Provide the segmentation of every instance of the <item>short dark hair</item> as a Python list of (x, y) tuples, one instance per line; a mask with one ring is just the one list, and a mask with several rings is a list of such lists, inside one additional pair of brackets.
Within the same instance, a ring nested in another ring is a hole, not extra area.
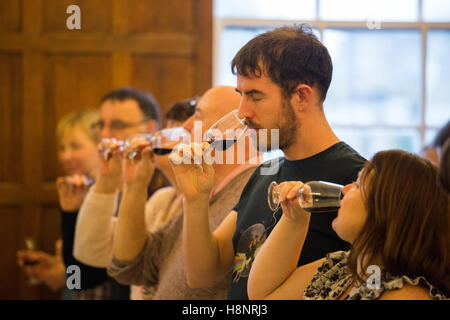
[(232, 61), (231, 68), (234, 75), (238, 74), (248, 77), (259, 77), (265, 72), (282, 90), (285, 97), (290, 97), (293, 91), (298, 84), (306, 84), (310, 86), (317, 86), (322, 101), (324, 100), (332, 78), (332, 61), (327, 49), (317, 38), (312, 32), (311, 26), (307, 24), (301, 24), (299, 25), (289, 26), (277, 28), (259, 35), (248, 42), (245, 46), (241, 48)]
[(433, 147), (437, 147), (442, 148), (447, 139), (450, 138), (450, 119), (438, 132), (433, 141), (432, 144)]
[(156, 120), (160, 128), (161, 126), (161, 113), (158, 102), (153, 95), (148, 92), (131, 87), (121, 87), (110, 92), (103, 97), (101, 101), (102, 103), (108, 100), (112, 100), (123, 101), (129, 99), (136, 101), (145, 119), (151, 120)]
[(165, 116), (166, 120), (173, 120), (181, 122), (185, 121), (194, 114), (196, 106), (197, 106), (198, 99), (199, 98), (195, 97), (194, 98), (181, 101), (174, 103), (171, 107), (167, 112)]

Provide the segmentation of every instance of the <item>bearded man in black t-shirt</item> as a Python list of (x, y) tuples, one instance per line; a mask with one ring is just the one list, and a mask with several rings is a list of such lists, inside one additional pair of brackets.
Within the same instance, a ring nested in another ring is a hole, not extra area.
[[(270, 182), (323, 180), (344, 185), (355, 181), (365, 161), (360, 155), (336, 136), (329, 125), (324, 113), (323, 105), (332, 75), (332, 63), (328, 51), (312, 33), (308, 25), (278, 28), (260, 35), (250, 41), (237, 53), (232, 62), (232, 72), (237, 75), (237, 90), (241, 95), (239, 113), (253, 133), (252, 138), (260, 152), (279, 147), (284, 153), (285, 157), (262, 164), (254, 173), (244, 189), (239, 202), (216, 230), (209, 230), (208, 215), (208, 199), (214, 179), (214, 172), (209, 164), (179, 164), (173, 166), (179, 187), (184, 195), (183, 247), (188, 284), (193, 287), (208, 287), (231, 272), (233, 273), (228, 295), (228, 299), (247, 299), (247, 280), (255, 255), (283, 213), (281, 209), (274, 213), (268, 206), (267, 191)], [(323, 257), (329, 252), (348, 249), (347, 244), (339, 239), (331, 227), (331, 222), (336, 216), (336, 212), (312, 214), (309, 230), (298, 265), (302, 265)], [(266, 139), (261, 138), (262, 128), (267, 130)]]

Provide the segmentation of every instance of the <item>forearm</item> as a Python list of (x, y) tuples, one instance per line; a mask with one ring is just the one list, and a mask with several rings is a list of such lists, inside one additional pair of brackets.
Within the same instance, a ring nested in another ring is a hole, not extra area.
[(249, 277), (248, 286), (248, 294), (251, 299), (263, 299), (267, 297), (283, 284), (296, 269), (298, 262), (306, 237), (309, 225), (309, 218), (302, 221), (293, 221), (283, 216), (279, 222), (263, 245), (260, 249), (253, 263)]
[(134, 185), (129, 185), (125, 186), (119, 213), (114, 241), (114, 257), (121, 261), (128, 261), (134, 259), (143, 249), (147, 236), (145, 220), (145, 206), (147, 198), (147, 193), (146, 186), (139, 184)]
[(97, 194), (93, 188), (87, 195), (79, 211), (75, 232), (74, 251), (75, 258), (84, 263), (97, 267), (105, 267), (111, 262), (113, 251), (113, 239), (116, 220), (114, 216), (116, 208), (117, 197), (115, 193), (111, 194)]
[(99, 194), (108, 194), (115, 193), (115, 192), (117, 188), (117, 178), (108, 176), (100, 175), (97, 182), (96, 183), (93, 187), (95, 192)]
[(186, 273), (188, 284), (192, 287), (208, 287), (215, 281), (217, 273), (220, 268), (220, 261), (218, 245), (214, 236), (210, 229), (208, 216), (209, 204), (209, 198), (205, 197), (194, 201), (188, 201), (184, 200), (183, 243), (183, 252), (185, 261)]

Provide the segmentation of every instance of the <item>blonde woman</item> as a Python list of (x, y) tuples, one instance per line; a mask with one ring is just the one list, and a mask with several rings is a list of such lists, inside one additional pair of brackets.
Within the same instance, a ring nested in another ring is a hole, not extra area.
[[(62, 250), (59, 240), (57, 244), (56, 256), (40, 251), (19, 251), (17, 255), (19, 266), (23, 267), (27, 274), (48, 286), (52, 291), (58, 291), (66, 286), (66, 266), (73, 265), (79, 266), (81, 270), (81, 290), (76, 291), (78, 299), (104, 299), (110, 297), (109, 286), (105, 269), (89, 267), (74, 259), (72, 254), (75, 225), (79, 208), (98, 168), (98, 153), (97, 149), (98, 137), (91, 129), (92, 124), (98, 122), (98, 112), (91, 110), (72, 111), (64, 116), (58, 123), (56, 132), (58, 148), (58, 157), (65, 176), (58, 178), (56, 182), (59, 199), (59, 204), (61, 213)], [(76, 188), (84, 192), (74, 192)], [(26, 263), (33, 260), (32, 266)]]

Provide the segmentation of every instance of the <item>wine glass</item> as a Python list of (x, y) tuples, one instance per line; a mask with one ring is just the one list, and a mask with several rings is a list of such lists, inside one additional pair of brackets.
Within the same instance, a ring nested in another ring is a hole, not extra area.
[(190, 133), (182, 127), (175, 127), (173, 128), (169, 128), (158, 131), (153, 134), (149, 133), (143, 133), (130, 136), (125, 140), (124, 149), (127, 154), (129, 159), (132, 161), (145, 147), (150, 146), (156, 155), (165, 155), (172, 152), (173, 148), (183, 140), (187, 144), (190, 140)]
[(103, 138), (100, 143), (99, 145), (99, 149), (102, 157), (105, 161), (109, 159), (114, 149), (119, 148), (122, 152), (123, 148), (124, 142), (120, 140), (118, 140), (114, 138)]
[(88, 174), (89, 175), (80, 175), (64, 176), (64, 183), (68, 186), (69, 190), (69, 192), (73, 192), (75, 186), (73, 178), (77, 178), (78, 177), (82, 179), (84, 179), (83, 180), (82, 184), (86, 187), (88, 187), (92, 186), (95, 182), (93, 178)]
[[(24, 242), (26, 250), (33, 251), (37, 251), (38, 249), (37, 242), (35, 238), (33, 237), (24, 237)], [(38, 264), (38, 260), (35, 260), (27, 259), (24, 261), (24, 265), (29, 266), (33, 266), (37, 264)], [(28, 279), (28, 284), (31, 285), (36, 285), (40, 283), (40, 281), (36, 278), (32, 276)]]
[(205, 136), (207, 142), (215, 149), (219, 151), (225, 150), (229, 148), (240, 138), (247, 128), (243, 118), (239, 118), (238, 114), (238, 110), (234, 110), (220, 119), (215, 123), (206, 131)]
[(133, 162), (135, 157), (146, 147), (149, 145), (153, 135), (152, 133), (138, 133), (127, 137), (124, 142), (124, 150), (128, 157), (131, 162)]
[[(297, 194), (297, 198), (301, 207), (305, 210), (312, 213), (327, 212), (332, 212), (337, 210), (340, 206), (340, 201), (342, 197), (342, 185), (321, 181), (311, 181), (304, 184)], [(269, 186), (268, 191), (268, 202), (269, 208), (273, 211), (279, 210), (280, 204), (280, 186), (274, 181), (272, 181)]]
[(174, 147), (181, 142), (186, 143), (190, 143), (191, 137), (189, 132), (182, 127), (175, 127), (171, 128), (165, 129), (155, 132), (150, 144), (153, 151), (156, 155), (165, 155), (171, 153)]

